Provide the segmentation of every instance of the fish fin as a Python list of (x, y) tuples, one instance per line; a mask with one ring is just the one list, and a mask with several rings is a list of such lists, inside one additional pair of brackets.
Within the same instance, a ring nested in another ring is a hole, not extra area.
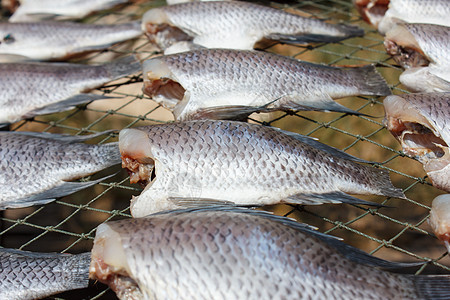
[(108, 72), (109, 76), (112, 80), (118, 79), (128, 75), (131, 75), (135, 73), (140, 72), (142, 68), (141, 64), (135, 55), (127, 56), (126, 57), (120, 58), (104, 65)]
[[(77, 136), (63, 134), (59, 134), (44, 132), (27, 132), (17, 131), (9, 132), (9, 134), (22, 135), (38, 138), (47, 139), (57, 141), (65, 144), (69, 144), (74, 143), (87, 141), (100, 136), (116, 132), (119, 130), (106, 130), (108, 131), (99, 132), (94, 134), (84, 135), (75, 135)], [(114, 143), (110, 143), (105, 145), (114, 144), (119, 144), (116, 142)]]
[(418, 275), (420, 276), (409, 275), (413, 282), (414, 282), (414, 286), (420, 299), (450, 299), (450, 275)]
[(69, 98), (49, 105), (44, 107), (33, 110), (24, 115), (23, 118), (30, 118), (39, 115), (48, 114), (65, 111), (69, 110), (73, 108), (77, 105), (84, 104), (93, 101), (103, 99), (112, 99), (112, 97), (102, 95), (92, 94), (79, 94)]
[(299, 103), (295, 98), (289, 101), (287, 101), (283, 104), (283, 108), (289, 110), (304, 110), (327, 111), (345, 113), (354, 115), (358, 115), (369, 116), (365, 114), (348, 108), (336, 102), (328, 95), (321, 95), (312, 99), (315, 101), (303, 101), (302, 102), (303, 98)]
[(353, 204), (366, 205), (378, 207), (383, 207), (385, 206), (374, 202), (371, 202), (356, 198), (346, 194), (340, 191), (334, 191), (336, 192), (322, 193), (301, 193), (297, 194), (287, 197), (284, 201), (288, 203), (292, 203), (306, 205), (318, 205), (328, 203), (342, 203)]
[(391, 89), (389, 87), (386, 81), (380, 73), (376, 69), (374, 65), (368, 65), (360, 67), (350, 67), (345, 69), (348, 71), (348, 75), (356, 81), (357, 81), (357, 85), (361, 91), (360, 94), (365, 95), (385, 96), (392, 95)]
[(206, 198), (184, 197), (169, 197), (168, 200), (169, 201), (178, 206), (189, 208), (202, 207), (228, 206), (236, 206), (236, 204), (230, 201), (221, 200)]
[(193, 113), (189, 114), (187, 120), (209, 119), (218, 120), (232, 120), (245, 121), (253, 112), (259, 112), (265, 108), (240, 105), (235, 106), (219, 106), (199, 109)]
[(297, 133), (283, 130), (275, 127), (270, 127), (276, 130), (292, 137), (298, 140), (315, 148), (319, 149), (328, 153), (334, 156), (353, 161), (363, 163), (374, 163), (369, 161), (358, 158), (338, 149), (335, 148), (322, 143), (316, 140), (311, 137), (302, 135)]
[(101, 178), (96, 180), (85, 182), (67, 182), (63, 181), (61, 184), (40, 193), (27, 197), (15, 200), (8, 202), (1, 203), (0, 210), (3, 210), (7, 208), (16, 208), (27, 207), (37, 205), (41, 205), (49, 203), (56, 200), (58, 198), (66, 196), (87, 188), (107, 179), (117, 174), (116, 173)]
[(320, 34), (301, 34), (303, 33), (295, 34), (285, 34), (275, 33), (265, 36), (265, 38), (278, 41), (289, 44), (296, 44), (319, 43), (323, 42), (328, 43), (333, 43), (337, 42), (353, 37), (362, 37), (364, 34), (364, 30), (360, 28), (355, 26), (343, 25), (339, 25), (339, 27), (344, 28), (346, 32), (346, 34), (342, 36), (335, 36)]

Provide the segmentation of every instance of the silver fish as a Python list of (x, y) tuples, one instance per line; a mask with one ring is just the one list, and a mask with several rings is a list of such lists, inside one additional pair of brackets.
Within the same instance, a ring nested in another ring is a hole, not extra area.
[(438, 66), (450, 66), (450, 55), (448, 50), (448, 46), (450, 42), (450, 27), (428, 24), (403, 24), (395, 27), (388, 31), (386, 35), (384, 44), (387, 52), (392, 55), (396, 62), (405, 68), (418, 67), (431, 65)]
[(61, 292), (88, 287), (89, 275), (90, 253), (84, 253), (75, 255), (55, 253), (37, 253), (12, 249), (0, 248), (0, 298), (12, 300), (40, 299)]
[(113, 44), (138, 37), (142, 33), (140, 25), (136, 22), (112, 25), (86, 24), (67, 22), (52, 22), (29, 23), (0, 23), (0, 58), (4, 57), (3, 62), (10, 57), (37, 60), (42, 60), (63, 59), (75, 54), (104, 49)]
[(171, 5), (152, 9), (145, 13), (142, 19), (142, 29), (147, 32), (148, 37), (167, 53), (179, 52), (200, 46), (210, 48), (253, 49), (255, 43), (263, 39), (278, 40), (289, 43), (334, 42), (352, 37), (363, 35), (363, 30), (353, 26), (330, 24), (317, 19), (308, 18), (282, 11), (277, 9), (245, 2), (235, 1), (210, 1), (208, 2), (194, 2)]
[(414, 92), (437, 92), (450, 91), (450, 55), (448, 49), (450, 42), (450, 27), (428, 24), (403, 24), (395, 27), (391, 30), (387, 32), (384, 43), (387, 53), (393, 56), (394, 60), (407, 70), (400, 76), (400, 81), (410, 90)]
[(0, 88), (2, 92), (0, 96), (0, 123), (11, 123), (38, 115), (63, 111), (71, 109), (76, 105), (99, 99), (109, 98), (101, 95), (85, 93), (108, 82), (140, 71), (141, 65), (135, 57), (129, 56), (104, 65), (87, 65), (64, 63), (8, 63), (0, 64)]
[[(450, 14), (450, 4), (448, 0), (391, 0), (388, 8), (378, 25), (378, 30), (383, 35), (396, 25), (404, 23), (420, 23), (433, 24), (445, 26), (450, 26), (450, 21), (448, 17)], [(381, 2), (386, 2), (385, 0), (381, 0)]]
[(73, 193), (93, 185), (111, 176), (106, 177), (96, 180), (84, 182), (68, 182), (100, 171), (113, 165), (120, 163), (120, 155), (116, 142), (102, 145), (94, 145), (77, 143), (91, 139), (104, 133), (82, 136), (70, 136), (55, 134), (27, 132), (0, 132), (0, 167), (2, 171), (0, 175), (0, 209), (25, 207), (35, 205), (48, 203), (56, 199)]
[(231, 119), (258, 111), (285, 110), (312, 110), (333, 111), (356, 114), (360, 114), (337, 103), (332, 99), (350, 96), (363, 95), (390, 95), (391, 91), (382, 76), (378, 74), (374, 66), (369, 66), (350, 68), (341, 68), (309, 63), (279, 55), (263, 52), (221, 49), (204, 49), (158, 57), (145, 61), (143, 65), (144, 83), (144, 92), (157, 102), (172, 110), (176, 120), (184, 120), (204, 118), (215, 119)]
[(30, 22), (39, 21), (45, 19), (54, 18), (59, 20), (74, 19), (82, 18), (94, 12), (110, 8), (116, 5), (128, 2), (128, 0), (20, 0), (20, 5), (14, 13), (9, 19), (9, 22)]
[[(202, 120), (178, 123), (148, 126), (122, 130), (119, 135), (119, 146), (122, 157), (122, 166), (128, 169), (133, 183), (139, 182), (146, 186), (140, 196), (132, 198), (130, 210), (133, 216), (138, 217), (163, 210), (208, 203), (222, 203), (226, 201), (231, 204), (257, 206), (274, 204), (282, 202), (304, 204), (341, 203), (377, 204), (352, 197), (346, 194), (372, 194), (404, 198), (402, 191), (392, 185), (386, 171), (359, 164), (362, 160), (304, 136), (267, 127), (239, 122)], [(192, 201), (185, 198), (199, 198)]]
[(287, 218), (247, 209), (204, 209), (165, 212), (143, 218), (123, 220), (101, 224), (97, 230), (92, 253), (90, 277), (110, 285), (120, 299), (442, 299), (450, 297), (450, 275), (420, 276), (397, 274), (388, 271), (397, 268), (402, 268), (412, 265), (386, 261), (369, 255), (330, 236), (317, 232), (310, 227)]
[(435, 186), (440, 189), (450, 192), (450, 154), (449, 150), (450, 140), (450, 92), (443, 93), (406, 94), (399, 96), (395, 95), (386, 97), (384, 104), (386, 115), (384, 122), (387, 128), (401, 144), (405, 153), (410, 156), (416, 157), (424, 166), (425, 170)]
[(450, 255), (450, 194), (444, 194), (439, 196), (438, 196), (433, 200), (432, 205), (430, 212), (430, 217), (428, 221), (436, 235), (444, 243)]

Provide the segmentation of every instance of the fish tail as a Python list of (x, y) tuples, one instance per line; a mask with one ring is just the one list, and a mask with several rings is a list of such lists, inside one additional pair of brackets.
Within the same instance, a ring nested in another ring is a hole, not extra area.
[(355, 81), (355, 85), (360, 89), (361, 94), (365, 95), (369, 95), (384, 96), (391, 95), (392, 93), (387, 83), (383, 77), (379, 74), (374, 65), (369, 65), (361, 67), (348, 68), (349, 72), (348, 74), (352, 77), (351, 79)]
[(113, 61), (104, 65), (109, 75), (108, 77), (112, 80), (118, 79), (128, 75), (130, 75), (141, 71), (142, 67), (141, 64), (135, 55), (130, 55), (132, 56), (127, 56)]
[(390, 179), (388, 171), (372, 167), (371, 166), (359, 165), (359, 172), (361, 180), (359, 183), (359, 188), (353, 189), (355, 188), (347, 189), (346, 186), (340, 187), (340, 190), (346, 193), (353, 194), (371, 194), (402, 199), (407, 199), (403, 192), (401, 188), (396, 188), (392, 183)]
[(105, 160), (105, 165), (111, 166), (113, 165), (120, 164), (122, 160), (121, 155), (119, 149), (118, 142), (112, 142), (114, 143), (110, 143), (99, 145), (100, 149), (101, 155)]
[(349, 37), (360, 37), (364, 36), (364, 31), (362, 28), (355, 26), (344, 24), (339, 24), (338, 26), (340, 27), (343, 32), (345, 32), (346, 36)]
[(413, 280), (414, 286), (419, 297), (419, 299), (432, 299), (430, 300), (439, 299), (450, 299), (450, 275), (424, 275), (422, 276), (413, 276)]
[(65, 283), (68, 289), (73, 289), (84, 288), (88, 286), (89, 280), (89, 270), (91, 258), (91, 252), (86, 252), (88, 253), (84, 253), (73, 255), (67, 256), (63, 270), (65, 270), (68, 274), (64, 277), (69, 280)]

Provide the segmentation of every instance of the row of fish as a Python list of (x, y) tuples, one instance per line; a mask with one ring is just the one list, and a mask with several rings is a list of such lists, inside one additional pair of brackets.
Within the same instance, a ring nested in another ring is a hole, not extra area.
[(71, 289), (87, 287), (89, 278), (109, 284), (120, 299), (276, 299), (284, 298), (311, 299), (448, 299), (450, 295), (450, 275), (408, 275), (392, 272), (421, 264), (394, 263), (374, 257), (341, 242), (337, 238), (317, 232), (311, 227), (286, 218), (259, 211), (218, 206), (220, 207), (169, 211), (141, 218), (129, 219), (101, 224), (97, 230), (91, 255), (85, 253), (76, 255), (32, 253), (18, 250), (0, 249), (0, 295), (2, 299), (32, 299)]

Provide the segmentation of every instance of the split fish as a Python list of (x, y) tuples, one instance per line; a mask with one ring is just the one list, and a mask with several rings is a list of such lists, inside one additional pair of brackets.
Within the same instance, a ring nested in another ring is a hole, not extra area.
[(59, 20), (74, 19), (80, 19), (94, 12), (110, 8), (116, 5), (128, 2), (128, 0), (20, 0), (20, 6), (15, 11), (13, 15), (9, 18), (9, 22), (28, 22), (41, 21), (39, 20), (54, 18)]
[(12, 249), (0, 248), (0, 299), (16, 300), (39, 299), (55, 294), (66, 291), (88, 287), (89, 275), (90, 253), (84, 253), (75, 255), (55, 253), (37, 253)]
[[(133, 217), (140, 217), (158, 211), (200, 204), (219, 203), (253, 206), (271, 205), (283, 202), (300, 204), (351, 203), (379, 205), (352, 197), (346, 194), (372, 194), (404, 198), (402, 191), (393, 186), (386, 171), (359, 164), (362, 160), (336, 149), (301, 135), (263, 126), (233, 121), (221, 121), (203, 120), (169, 124), (147, 126), (122, 130), (119, 135), (119, 146), (122, 157), (122, 167), (129, 169), (131, 183), (140, 183), (146, 186), (141, 195), (132, 199), (130, 210)], [(198, 198), (197, 202), (185, 198)]]
[(450, 4), (448, 0), (364, 0), (353, 0), (353, 1), (364, 19), (373, 25), (378, 28), (379, 32), (383, 35), (398, 24), (409, 23), (419, 23), (434, 24), (446, 26), (450, 26), (450, 21), (448, 17), (450, 14)]
[(83, 93), (99, 87), (108, 82), (140, 71), (141, 65), (134, 56), (130, 56), (102, 65), (88, 65), (65, 63), (8, 63), (0, 64), (0, 87), (2, 92), (0, 96), (0, 123), (11, 123), (38, 115), (63, 111), (71, 109), (76, 105), (86, 103), (98, 99), (109, 98), (102, 95)]
[(142, 19), (142, 27), (151, 41), (156, 43), (166, 54), (185, 51), (201, 47), (212, 48), (253, 49), (255, 43), (263, 39), (275, 40), (290, 43), (331, 42), (335, 42), (364, 34), (363, 30), (354, 26), (330, 24), (317, 19), (303, 17), (273, 8), (245, 2), (235, 1), (208, 1), (206, 2), (194, 2), (177, 4), (153, 9), (146, 12)]
[(100, 145), (95, 145), (79, 143), (93, 138), (105, 133), (94, 134), (85, 136), (71, 136), (56, 134), (28, 132), (0, 132), (0, 165), (2, 172), (0, 172), (0, 209), (25, 207), (44, 204), (86, 188), (106, 179), (112, 176), (108, 176), (97, 180), (83, 182), (68, 182), (100, 171), (111, 166), (118, 164), (121, 160), (116, 142)]
[(361, 114), (337, 103), (332, 99), (350, 96), (363, 95), (390, 95), (391, 91), (383, 78), (372, 65), (352, 68), (341, 68), (305, 62), (272, 53), (225, 49), (203, 49), (158, 57), (145, 61), (143, 67), (145, 94), (172, 111), (176, 120), (185, 120), (206, 118), (213, 119), (241, 119), (254, 112), (280, 110), (311, 110), (332, 111), (355, 114)]
[(433, 93), (394, 95), (385, 98), (384, 103), (386, 114), (384, 122), (386, 127), (401, 144), (404, 152), (408, 155), (416, 158), (423, 164), (424, 168), (435, 187), (450, 192), (450, 155), (449, 151), (450, 139), (450, 92), (445, 93)]
[(450, 42), (450, 27), (428, 24), (403, 24), (395, 27), (391, 30), (387, 32), (384, 44), (387, 52), (393, 56), (394, 60), (407, 70), (400, 76), (400, 82), (413, 92), (439, 92), (450, 91), (450, 57), (448, 49)]
[(448, 252), (450, 255), (450, 194), (445, 194), (436, 197), (433, 201), (430, 213), (429, 223), (438, 238), (439, 239), (444, 242)]
[(48, 22), (28, 23), (0, 23), (0, 59), (7, 61), (22, 59), (23, 60), (61, 60), (76, 54), (105, 49), (113, 44), (135, 38), (142, 34), (139, 23), (135, 22), (111, 25), (89, 24), (66, 22)]
[(98, 227), (92, 251), (92, 260), (90, 268), (90, 278), (109, 284), (120, 299), (350, 299), (448, 299), (450, 295), (450, 275), (409, 275), (394, 273), (394, 269), (402, 270), (415, 264), (391, 262), (371, 256), (360, 250), (343, 243), (336, 238), (316, 231), (311, 227), (287, 218), (255, 210), (219, 207), (212, 209), (203, 208), (165, 212), (144, 218), (128, 219), (102, 224)]

